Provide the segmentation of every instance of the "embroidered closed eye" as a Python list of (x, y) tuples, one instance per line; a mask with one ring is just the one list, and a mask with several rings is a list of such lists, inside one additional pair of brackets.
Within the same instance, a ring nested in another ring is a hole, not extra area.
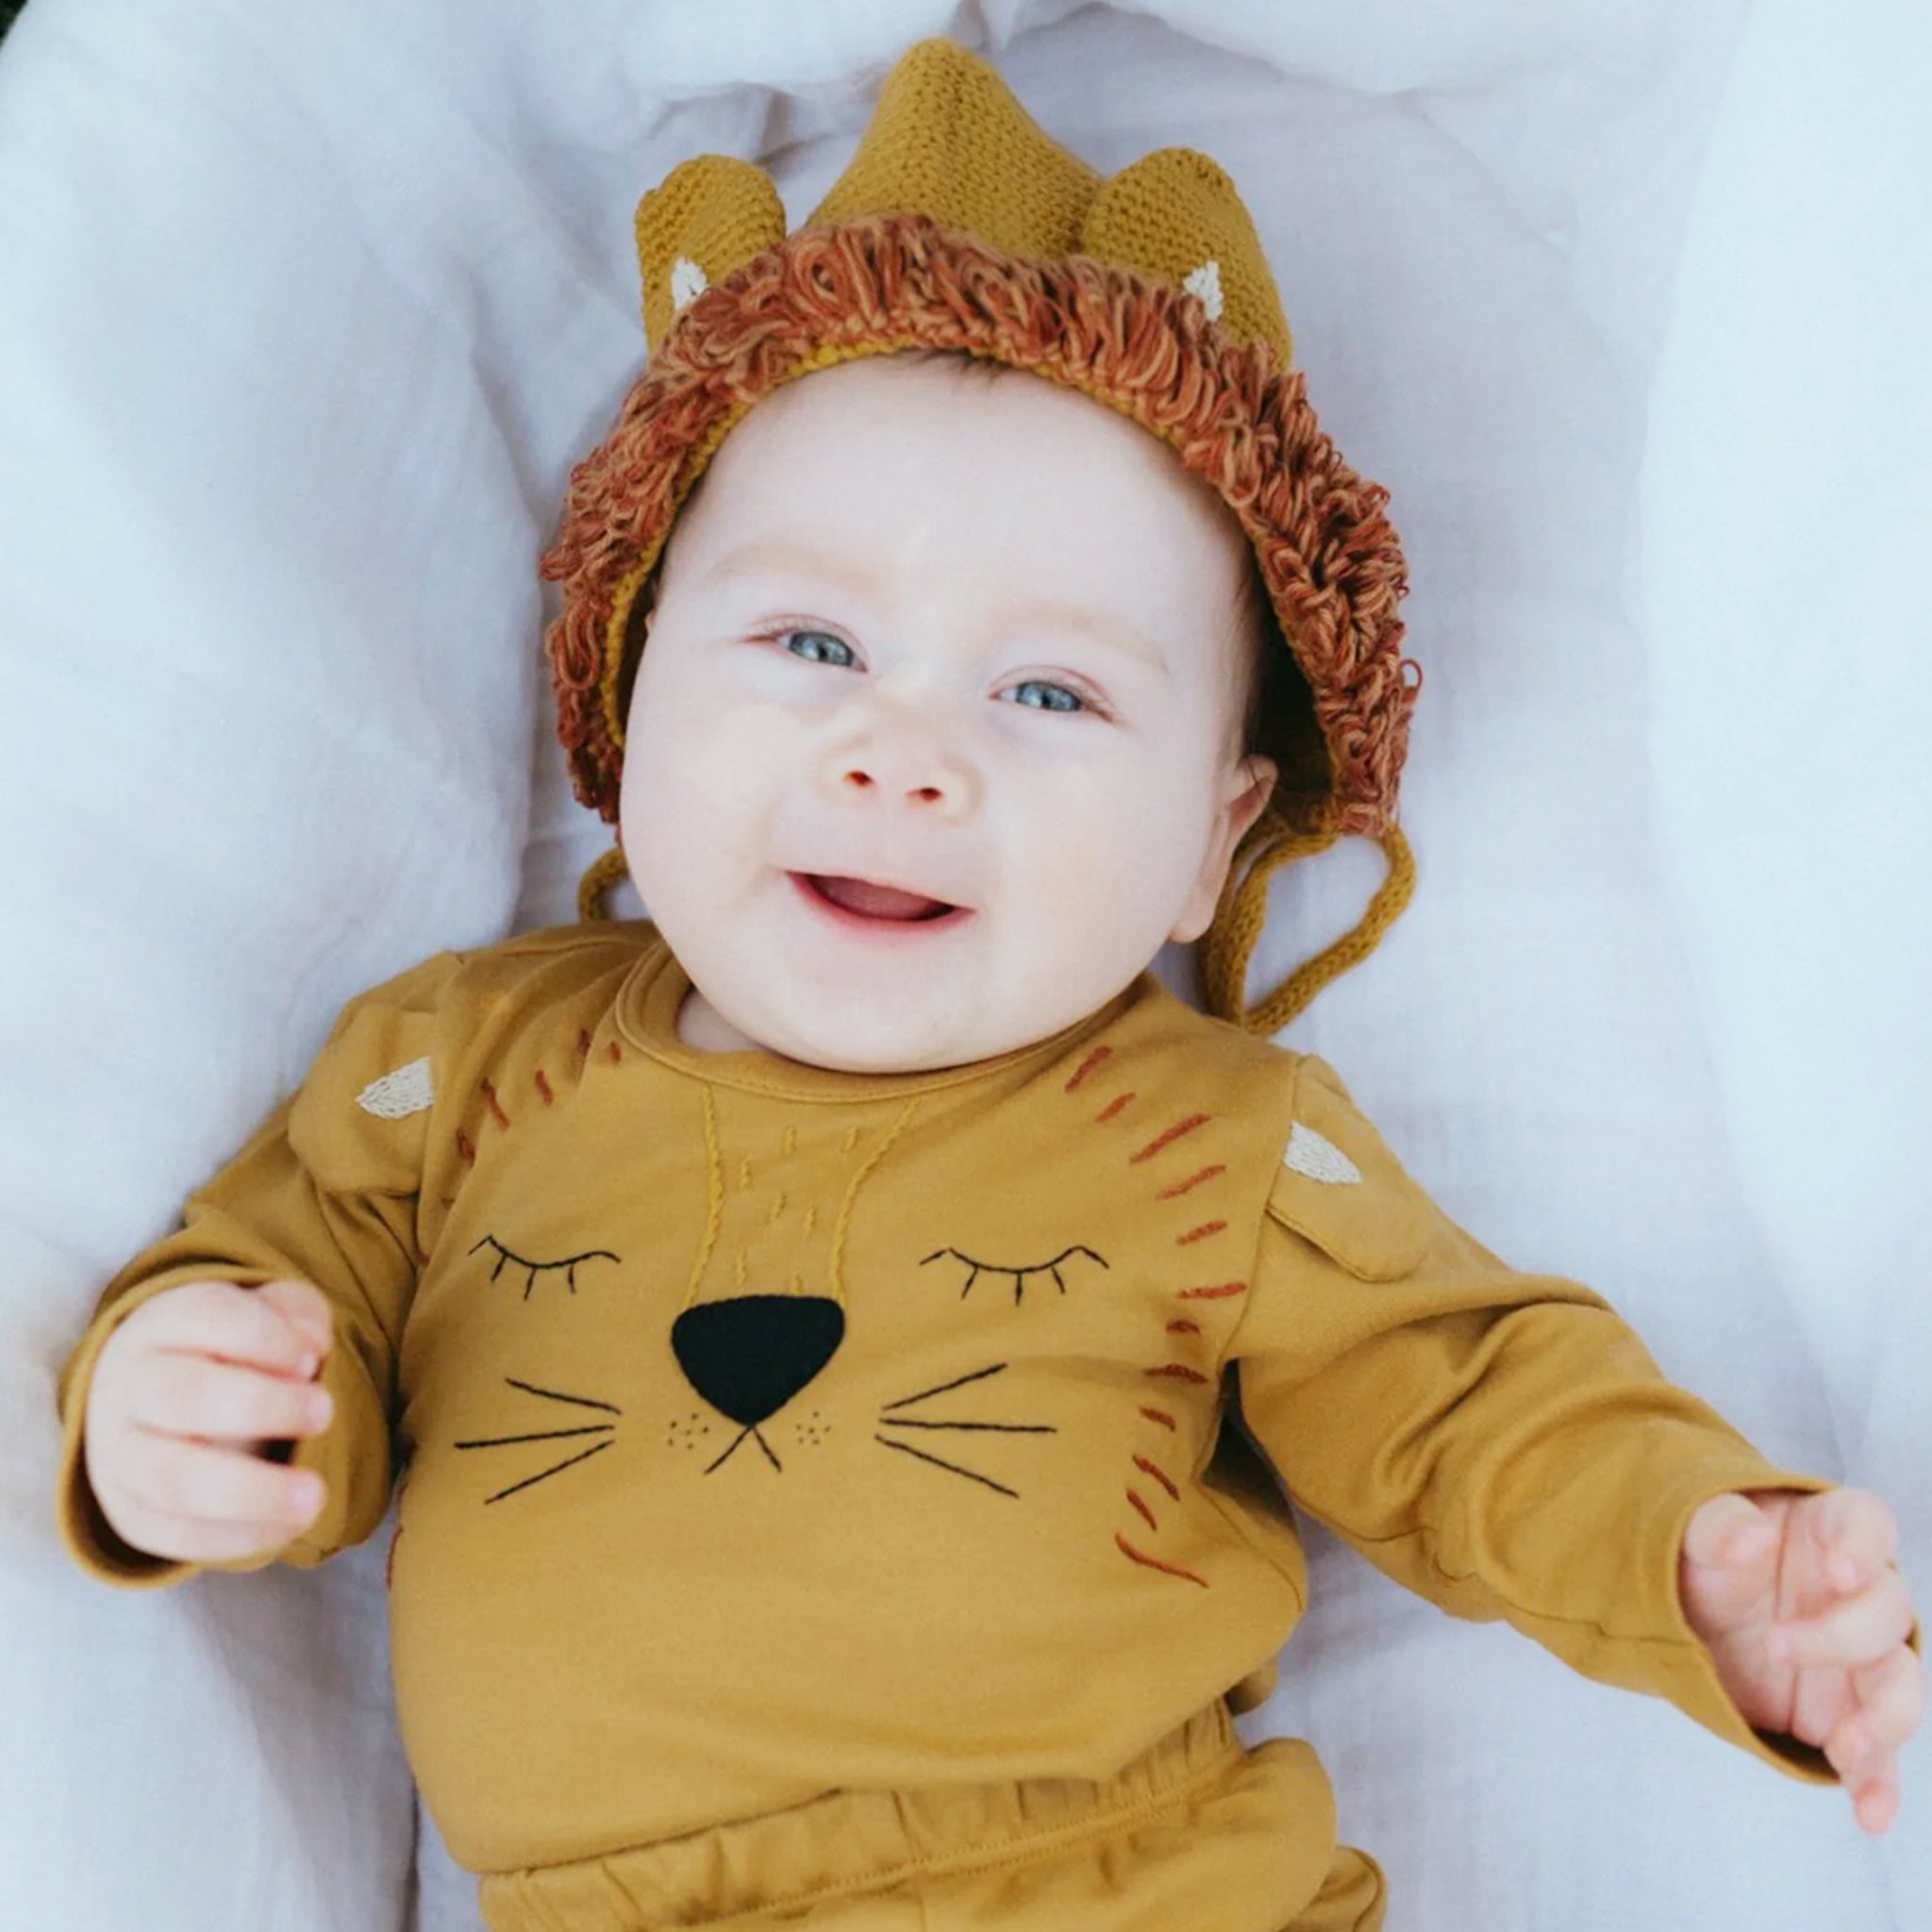
[(591, 1259), (604, 1258), (616, 1262), (621, 1258), (609, 1251), (592, 1250), (554, 1261), (538, 1261), (520, 1256), (491, 1235), (486, 1235), (467, 1252), (474, 1254), (484, 1248), (494, 1248), (499, 1257), (491, 1276), (491, 1283), (499, 1278), (507, 1266), (512, 1265), (529, 1270), (524, 1291), (524, 1299), (527, 1301), (540, 1274), (560, 1271), (564, 1274), (566, 1285), (573, 1295), (576, 1291), (575, 1269)]
[(924, 1266), (948, 1256), (964, 1264), (969, 1271), (960, 1293), (963, 1300), (981, 1274), (1008, 1275), (1013, 1280), (1015, 1304), (1022, 1302), (1025, 1278), (1035, 1274), (1050, 1274), (1062, 1295), (1066, 1292), (1066, 1284), (1059, 1270), (1074, 1256), (1083, 1256), (1096, 1262), (1105, 1270), (1109, 1264), (1098, 1253), (1083, 1245), (1074, 1245), (1064, 1249), (1049, 1260), (1017, 1267), (979, 1260), (951, 1247), (942, 1248), (924, 1257), (920, 1265)]

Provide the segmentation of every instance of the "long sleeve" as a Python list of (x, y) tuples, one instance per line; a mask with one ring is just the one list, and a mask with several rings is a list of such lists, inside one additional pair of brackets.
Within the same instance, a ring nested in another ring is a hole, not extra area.
[(1242, 1416), (1297, 1504), (1394, 1579), (1459, 1617), (1506, 1620), (1589, 1677), (1666, 1697), (1715, 1733), (1807, 1781), (1835, 1782), (1823, 1756), (1794, 1740), (1754, 1732), (1724, 1690), (1706, 1648), (1684, 1618), (1675, 1579), (1685, 1526), (1703, 1501), (1730, 1490), (1825, 1490), (1827, 1482), (1774, 1467), (1707, 1405), (1666, 1380), (1641, 1341), (1601, 1297), (1569, 1279), (1514, 1272), (1448, 1219), (1403, 1170), (1326, 1063), (1309, 1057), (1298, 1068), (1292, 1135), (1270, 1196), (1249, 1304), (1231, 1344)]
[[(58, 1475), (57, 1516), (62, 1541), (77, 1563), (104, 1581), (131, 1589), (174, 1584), (204, 1568), (249, 1572), (277, 1560), (307, 1568), (369, 1537), (382, 1518), (390, 1493), (397, 1352), (418, 1269), (415, 1224), (427, 1109), (435, 1088), (434, 1036), (439, 999), (462, 958), (445, 952), (360, 996), (345, 1007), (299, 1090), (276, 1108), (236, 1156), (185, 1204), (182, 1227), (129, 1261), (109, 1283), (60, 1376), (58, 1394), (63, 1435)], [(320, 1436), (295, 1439), (289, 1462), (322, 1474), (328, 1493), (317, 1520), (281, 1547), (251, 1557), (199, 1564), (160, 1558), (128, 1547), (106, 1523), (87, 1476), (82, 1423), (95, 1362), (112, 1329), (148, 1299), (193, 1280), (257, 1284), (288, 1277), (305, 1279), (326, 1294), (335, 1310), (334, 1338), (320, 1378), (335, 1403), (331, 1425)]]

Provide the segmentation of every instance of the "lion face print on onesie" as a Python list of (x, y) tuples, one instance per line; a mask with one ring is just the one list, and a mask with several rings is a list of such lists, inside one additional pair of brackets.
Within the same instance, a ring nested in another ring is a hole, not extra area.
[[(1201, 1708), (1271, 1657), (1300, 1607), (1301, 1555), (1268, 1475), (1223, 1422), (1223, 1363), (1248, 1295), (1258, 1230), (1292, 1125), (1292, 1058), (1182, 1007), (1148, 974), (1058, 1033), (962, 1067), (873, 1074), (824, 1069), (749, 1050), (701, 1051), (677, 1037), (691, 981), (671, 950), (617, 923), (605, 948), (525, 957), (512, 1006), (581, 1018), (519, 1027), (447, 1068), (421, 1155), (443, 1203), (400, 1353), (408, 1465), (391, 1558), (398, 1671), (435, 1706), (435, 1724), (407, 1734), (419, 1778), (458, 1854), (497, 1852), (510, 1824), (530, 1855), (563, 1857), (648, 1797), (653, 1824), (672, 1833), (737, 1801), (795, 1802), (824, 1780), (867, 1786), (929, 1779), (935, 1738), (948, 1738), (955, 1776), (1018, 1757), (1041, 1776), (1144, 1746), (1149, 1724)], [(581, 1739), (585, 1710), (641, 1713), (654, 1751), (616, 1788), (592, 1774)], [(566, 1841), (528, 1842), (531, 1782), (570, 1795)], [(527, 1667), (525, 1633), (542, 1628), (543, 1669)]]

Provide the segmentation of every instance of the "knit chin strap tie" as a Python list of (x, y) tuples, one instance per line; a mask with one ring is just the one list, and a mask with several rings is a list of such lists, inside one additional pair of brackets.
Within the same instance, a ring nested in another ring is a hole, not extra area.
[(584, 921), (605, 920), (612, 917), (604, 902), (606, 894), (627, 875), (627, 868), (621, 845), (615, 845), (599, 857), (582, 874), (577, 891), (578, 917)]
[(1357, 925), (1298, 967), (1255, 1007), (1245, 1006), (1247, 969), (1266, 916), (1268, 881), (1278, 868), (1328, 848), (1343, 836), (1321, 816), (1305, 829), (1297, 829), (1272, 808), (1265, 810), (1238, 849), (1210, 925), (1201, 940), (1200, 962), (1204, 992), (1210, 1012), (1251, 1032), (1271, 1036), (1284, 1028), (1325, 985), (1366, 958), (1409, 902), (1415, 881), (1414, 857), (1403, 832), (1392, 822), (1375, 838), (1388, 860), (1388, 872)]
[[(1264, 811), (1239, 848), (1210, 925), (1199, 943), (1204, 991), (1211, 1014), (1269, 1037), (1285, 1027), (1326, 984), (1367, 957), (1408, 903), (1415, 881), (1414, 859), (1401, 828), (1391, 824), (1376, 839), (1388, 859), (1388, 873), (1357, 926), (1297, 968), (1254, 1008), (1244, 1006), (1247, 969), (1266, 916), (1268, 879), (1277, 868), (1328, 848), (1343, 835), (1324, 823), (1298, 831), (1271, 808)], [(627, 872), (621, 846), (613, 846), (586, 869), (578, 887), (578, 916), (587, 922), (610, 918), (604, 899)]]

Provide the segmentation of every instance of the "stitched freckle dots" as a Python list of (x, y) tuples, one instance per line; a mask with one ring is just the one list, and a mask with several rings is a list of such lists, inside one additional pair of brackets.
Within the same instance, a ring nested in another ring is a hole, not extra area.
[[(1197, 150), (1162, 147), (1106, 180), (1040, 129), (991, 66), (947, 39), (913, 44), (886, 76), (873, 118), (843, 175), (793, 235), (771, 177), (742, 158), (706, 154), (681, 164), (641, 199), (635, 220), (649, 359), (606, 440), (573, 471), (559, 533), (541, 564), (564, 600), (544, 639), (575, 796), (615, 824), (629, 689), (636, 668), (628, 619), (655, 572), (677, 511), (734, 423), (778, 385), (848, 358), (916, 348), (986, 357), (1089, 394), (1158, 436), (1227, 503), (1249, 537), (1274, 622), (1256, 743), (1281, 772), (1272, 802), (1242, 841), (1200, 955), (1209, 1009), (1257, 1033), (1277, 1032), (1325, 984), (1370, 953), (1412, 891), (1413, 863), (1394, 814), (1419, 669), (1400, 652), (1407, 566), (1379, 487), (1348, 468), (1308, 408), (1284, 313), (1251, 220), (1225, 172)], [(1244, 987), (1272, 872), (1352, 834), (1379, 841), (1390, 866), (1360, 924), (1249, 1007)], [(624, 865), (614, 849), (586, 874), (579, 908), (592, 918)]]

